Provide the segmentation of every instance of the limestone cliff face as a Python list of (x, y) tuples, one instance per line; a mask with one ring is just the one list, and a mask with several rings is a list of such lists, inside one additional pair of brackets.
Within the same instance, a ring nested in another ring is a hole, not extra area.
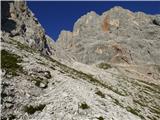
[[(160, 65), (146, 63), (159, 63), (159, 54), (158, 54), (160, 46), (159, 34), (159, 17), (149, 16), (142, 13), (136, 13), (136, 14), (118, 7), (114, 8), (100, 16), (93, 12), (91, 12), (83, 16), (75, 23), (73, 32), (66, 31), (62, 31), (56, 44), (52, 42), (50, 37), (46, 35), (43, 29), (31, 11), (27, 7), (26, 2), (2, 2), (2, 28), (1, 51), (1, 116), (0, 114), (1, 120), (160, 120)], [(56, 53), (52, 55), (45, 55), (50, 51), (45, 47), (48, 45), (51, 51), (56, 47)], [(106, 61), (105, 62), (92, 65), (82, 64), (85, 63), (91, 64), (102, 61)], [(111, 64), (113, 63), (125, 63), (123, 64)], [(140, 63), (145, 63), (145, 65), (140, 65)], [(78, 61), (84, 62), (82, 63), (76, 61)]]
[(22, 43), (26, 44), (35, 49), (45, 53), (45, 48), (46, 44), (49, 46), (47, 42), (52, 41), (54, 41), (53, 40), (49, 38), (49, 40), (45, 34), (45, 32), (41, 25), (38, 21), (37, 18), (34, 17), (34, 15), (27, 6), (25, 1), (14, 1), (10, 2), (4, 1), (2, 3), (2, 19), (1, 17), (2, 23), (2, 32), (3, 38), (8, 37), (8, 36), (14, 39), (16, 39), (20, 41)]
[[(160, 48), (158, 47), (160, 44), (160, 34), (159, 17), (145, 14), (146, 13), (138, 12), (134, 13), (128, 10), (124, 9), (120, 7), (115, 7), (105, 12), (101, 15), (98, 15), (94, 12), (90, 12), (78, 19), (74, 25), (73, 32), (63, 31), (63, 34), (60, 35), (56, 44), (63, 49), (60, 51), (70, 51), (71, 54), (74, 55), (77, 60), (84, 63), (91, 64), (101, 61), (109, 62), (113, 63), (134, 64), (159, 64), (160, 58), (160, 53), (159, 55)], [(69, 35), (65, 35), (69, 33)]]

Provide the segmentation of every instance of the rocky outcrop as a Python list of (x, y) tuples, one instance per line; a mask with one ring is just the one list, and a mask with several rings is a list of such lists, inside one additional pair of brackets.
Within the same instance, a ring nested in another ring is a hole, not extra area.
[[(113, 9), (109, 12), (105, 12), (101, 17), (94, 12), (91, 12), (83, 16), (76, 22), (73, 32), (66, 31), (62, 31), (56, 45), (52, 42), (51, 38), (47, 36), (37, 20), (36, 21), (31, 12), (27, 7), (25, 2), (2, 2), (2, 23), (1, 58), (1, 119), (4, 120), (145, 120), (160, 120), (160, 113), (160, 65), (154, 64), (136, 65), (135, 63), (145, 62), (158, 63), (159, 54), (154, 51), (159, 50), (160, 43), (157, 40), (159, 30), (159, 26), (153, 23), (154, 17), (153, 19), (141, 13), (138, 24), (142, 24), (147, 23), (144, 27), (142, 39), (140, 39), (137, 33), (141, 31), (132, 30), (132, 28), (129, 23), (133, 21), (128, 21), (129, 17), (126, 16), (125, 22), (123, 24), (117, 17), (117, 12), (126, 15), (126, 11), (130, 16), (132, 13), (121, 8), (117, 7)], [(132, 32), (137, 34), (137, 36), (130, 34), (123, 25), (128, 23)], [(55, 55), (46, 55), (48, 51), (56, 49)], [(84, 64), (76, 61), (81, 61), (92, 65)], [(101, 62), (102, 60), (107, 61), (111, 63)], [(91, 64), (98, 61), (101, 63), (95, 64)], [(144, 53), (149, 49), (146, 56)], [(148, 22), (151, 28), (148, 28)], [(7, 12), (11, 10), (15, 12)], [(147, 21), (143, 19), (147, 17)], [(118, 32), (120, 36), (116, 36)], [(128, 35), (132, 35), (131, 37), (127, 37)], [(147, 57), (149, 53), (151, 57)], [(24, 22), (22, 24), (22, 17)], [(110, 12), (113, 13), (109, 16)]]
[(153, 21), (153, 22), (155, 25), (159, 25), (160, 27), (160, 15), (158, 16), (156, 16)]
[(3, 37), (7, 37), (9, 36), (20, 41), (22, 43), (28, 45), (33, 48), (46, 54), (51, 54), (50, 46), (48, 43), (50, 41), (54, 41), (51, 39), (47, 39), (45, 33), (45, 32), (41, 25), (38, 21), (37, 18), (34, 17), (34, 15), (27, 6), (25, 1), (14, 1), (10, 2), (4, 1), (2, 3), (2, 11), (5, 11), (3, 12), (2, 13), (2, 19), (1, 17), (2, 23), (2, 31)]
[[(25, 74), (26, 74), (24, 69), (19, 63), (24, 60), (21, 60), (25, 57), (21, 54), (23, 50), (25, 52), (29, 51), (28, 52), (32, 55), (31, 60), (34, 56), (34, 52), (35, 53), (42, 55), (51, 55), (54, 48), (53, 44), (54, 44), (52, 39), (46, 35), (44, 30), (41, 25), (27, 6), (25, 1), (2, 1), (1, 4), (2, 9), (1, 10), (2, 15), (1, 20), (1, 29), (2, 37), (1, 35), (2, 45), (1, 53), (2, 59), (2, 67), (1, 65), (2, 71), (2, 79), (1, 84), (2, 82), (1, 101), (2, 106), (1, 109), (1, 119), (4, 120), (9, 120), (18, 119), (19, 115), (20, 115), (19, 112), (25, 108), (21, 105), (30, 101), (33, 97), (30, 99), (30, 95), (25, 92), (30, 92), (34, 93), (31, 96), (35, 96), (40, 95), (41, 89), (43, 89), (47, 88), (48, 86), (48, 81), (51, 77), (50, 72), (48, 71), (34, 70), (25, 77), (21, 77)], [(31, 82), (33, 82), (35, 86), (29, 87), (26, 86), (29, 79), (28, 77), (30, 77)], [(35, 109), (38, 110), (42, 108), (38, 107)], [(35, 87), (41, 88), (36, 90)], [(26, 54), (26, 58), (30, 56)], [(27, 66), (30, 67), (29, 63)], [(19, 52), (16, 50), (19, 49)], [(16, 77), (19, 76), (20, 78)], [(29, 69), (28, 72), (30, 71)], [(31, 88), (34, 87), (33, 89)]]
[[(160, 51), (159, 46), (160, 42), (159, 35), (160, 31), (159, 22), (159, 17), (145, 14), (146, 13), (138, 12), (134, 13), (128, 10), (124, 9), (120, 7), (115, 7), (105, 12), (101, 15), (97, 15), (95, 12), (90, 12), (78, 19), (73, 28), (73, 32), (64, 31), (59, 37), (56, 43), (59, 48), (65, 53), (64, 51), (68, 51), (74, 56), (76, 60), (87, 64), (91, 64), (96, 63), (100, 61), (115, 63), (120, 64), (120, 63), (127, 64), (138, 64), (136, 65), (145, 64), (159, 64), (160, 59), (160, 55), (158, 51)], [(70, 33), (69, 36), (63, 34), (67, 34)]]
[[(149, 74), (142, 74), (140, 69), (144, 69), (143, 65), (138, 67), (138, 71), (132, 69), (137, 66), (123, 66), (109, 65), (105, 63), (98, 66), (92, 66), (73, 61), (67, 64), (62, 61), (58, 61), (48, 56), (41, 56), (39, 52), (35, 51), (13, 39), (9, 37), (2, 42), (2, 49), (1, 53), (2, 57), (2, 90), (1, 94), (2, 108), (1, 116), (2, 120), (10, 119), (23, 120), (28, 120), (32, 119), (37, 120), (69, 120), (73, 119), (78, 120), (92, 119), (94, 120), (105, 119), (112, 119), (121, 120), (125, 119), (134, 120), (151, 120), (153, 119), (158, 120), (160, 117), (159, 110), (160, 112), (160, 96), (159, 92), (160, 84), (160, 76), (157, 70), (158, 77), (151, 73), (156, 69), (160, 67), (160, 66), (145, 66)], [(117, 50), (119, 54), (123, 53), (123, 49), (117, 45), (113, 46)]]

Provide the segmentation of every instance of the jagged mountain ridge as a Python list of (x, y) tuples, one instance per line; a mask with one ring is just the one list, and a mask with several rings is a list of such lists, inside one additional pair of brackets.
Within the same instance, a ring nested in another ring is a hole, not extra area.
[(141, 12), (134, 13), (128, 10), (124, 9), (120, 7), (115, 7), (105, 12), (101, 15), (96, 14), (94, 11), (90, 12), (78, 19), (73, 28), (73, 32), (63, 30), (60, 35), (56, 43), (58, 51), (64, 51), (69, 53), (73, 55), (72, 57), (78, 61), (84, 63), (91, 64), (96, 63), (100, 61), (115, 63), (134, 64), (159, 64), (160, 58), (159, 50), (160, 38), (160, 28), (158, 24), (155, 24), (155, 21), (159, 21), (160, 17), (146, 14)]
[[(18, 9), (23, 6), (28, 12), (28, 9), (25, 2), (12, 2), (10, 3), (6, 2), (10, 9), (13, 5), (18, 16), (24, 14), (25, 24), (29, 30), (29, 31), (19, 32), (21, 28), (21, 18), (14, 19), (9, 15), (6, 17), (8, 21), (13, 20), (12, 22), (20, 23), (9, 31), (5, 29), (11, 26), (6, 22), (1, 24), (5, 24), (2, 31), (2, 48), (1, 52), (2, 60), (2, 73), (1, 87), (2, 85), (1, 98), (2, 110), (1, 119), (4, 120), (45, 120), (106, 120), (110, 119), (115, 120), (158, 120), (160, 117), (160, 92), (160, 78), (159, 74), (160, 70), (160, 66), (149, 64), (142, 67), (140, 66), (131, 65), (111, 64), (103, 63), (96, 65), (87, 65), (76, 61), (76, 58), (72, 53), (70, 48), (68, 52), (65, 48), (62, 52), (62, 48), (57, 49), (57, 47), (61, 47), (63, 46), (58, 46), (51, 42), (49, 37), (45, 37), (49, 46), (56, 49), (55, 54), (49, 55), (39, 49), (44, 48), (44, 43), (45, 39), (42, 39), (46, 32), (42, 32), (42, 37), (39, 32), (28, 34), (30, 31), (34, 31), (37, 26), (34, 22), (28, 22), (37, 19), (32, 16), (28, 17), (25, 12)], [(70, 38), (66, 39), (66, 34), (70, 34), (70, 32), (64, 32), (64, 48), (67, 42), (70, 42)], [(30, 37), (34, 35), (41, 38), (40, 44), (35, 44), (36, 37)], [(149, 74), (142, 74), (142, 69), (150, 70)], [(97, 35), (96, 31), (91, 31), (87, 37), (91, 37), (92, 33)], [(29, 44), (28, 39), (33, 39), (33, 46)], [(105, 32), (110, 27), (102, 27)], [(10, 11), (2, 9), (2, 13)], [(39, 27), (40, 31), (44, 31), (42, 27)], [(90, 15), (96, 16), (93, 11)], [(79, 41), (84, 39), (75, 39)], [(158, 49), (155, 46), (154, 49)], [(155, 74), (152, 73), (154, 70)], [(81, 34), (82, 36), (86, 34)]]

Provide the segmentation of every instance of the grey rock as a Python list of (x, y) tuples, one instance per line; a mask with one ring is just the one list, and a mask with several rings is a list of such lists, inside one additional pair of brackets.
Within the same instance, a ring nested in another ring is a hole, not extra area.
[[(29, 22), (33, 20), (38, 24), (38, 20), (33, 17), (33, 13), (28, 9), (25, 2), (8, 2), (9, 8), (6, 7), (6, 10), (10, 9), (15, 12), (12, 18), (16, 17), (16, 28), (10, 29), (10, 24), (6, 23), (3, 29), (2, 34), (3, 41), (1, 42), (3, 50), (10, 53), (10, 57), (17, 56), (21, 61), (12, 64), (23, 67), (19, 70), (16, 66), (4, 67), (4, 71), (10, 69), (17, 73), (9, 77), (4, 75), (1, 80), (2, 82), (2, 91), (1, 118), (5, 120), (10, 120), (14, 119), (19, 120), (93, 120), (101, 119), (113, 120), (140, 120), (144, 119), (149, 120), (153, 118), (158, 120), (160, 117), (159, 111), (160, 105), (160, 96), (159, 92), (160, 84), (160, 65), (155, 63), (159, 63), (159, 39), (157, 39), (159, 35), (159, 26), (152, 23), (154, 16), (149, 16), (142, 13), (133, 13), (120, 7), (116, 7), (106, 12), (100, 16), (93, 12), (91, 12), (81, 17), (81, 19), (76, 22), (73, 32), (65, 31), (61, 32), (59, 39), (55, 45), (49, 36), (45, 35), (48, 42), (49, 46), (55, 53), (49, 56), (44, 56), (41, 52), (46, 50), (38, 51), (44, 48), (45, 44), (42, 39), (37, 45), (34, 38), (42, 36), (38, 31), (43, 31), (40, 26), (37, 32), (32, 36), (36, 26), (36, 25)], [(21, 18), (24, 18), (25, 24), (29, 31), (24, 34), (21, 32), (19, 33), (21, 22)], [(3, 18), (10, 19), (7, 11), (2, 10), (2, 14), (4, 11)], [(140, 27), (133, 25), (131, 16), (135, 18)], [(9, 60), (7, 55), (3, 54), (2, 66), (5, 60)], [(108, 19), (105, 15), (110, 15), (112, 22), (108, 25)], [(118, 19), (121, 23), (119, 24), (115, 21), (112, 19)], [(23, 15), (25, 16), (17, 16), (18, 14)], [(29, 39), (29, 43), (25, 41)]]
[(47, 86), (45, 83), (41, 82), (40, 84), (40, 88), (46, 88)]
[(160, 26), (160, 15), (158, 16), (156, 16), (153, 21), (153, 23)]
[[(88, 64), (94, 64), (100, 61), (109, 62), (119, 64), (123, 63), (124, 64), (159, 64), (160, 59), (160, 55), (158, 51), (160, 51), (159, 47), (160, 41), (160, 30), (159, 26), (155, 26), (152, 22), (154, 18), (158, 23), (159, 18), (154, 16), (145, 14), (146, 13), (138, 12), (134, 13), (128, 10), (124, 9), (120, 7), (115, 7), (105, 12), (101, 15), (98, 15), (94, 12), (90, 12), (83, 16), (78, 19), (75, 23), (72, 32), (63, 30), (60, 35), (56, 43), (56, 50), (60, 54), (66, 54), (75, 60)], [(67, 59), (66, 55), (61, 55), (62, 59)]]
[(9, 107), (9, 109), (13, 107), (13, 104), (11, 103), (6, 103), (5, 106), (8, 110)]
[[(50, 46), (49, 43), (51, 43), (53, 40), (46, 35), (45, 36), (45, 32), (41, 25), (35, 17), (34, 15), (28, 7), (25, 1), (13, 1), (11, 2), (7, 1), (3, 1), (2, 4), (2, 11), (5, 11), (3, 12), (2, 13), (2, 30), (3, 34), (8, 35), (12, 37), (12, 39), (16, 39), (20, 42), (29, 46), (32, 48), (36, 49), (36, 50), (44, 52), (45, 55), (46, 53), (47, 55), (48, 51), (52, 51)], [(48, 46), (47, 50), (46, 47), (46, 46)]]
[(6, 71), (2, 69), (1, 72), (2, 77), (4, 77), (6, 73)]

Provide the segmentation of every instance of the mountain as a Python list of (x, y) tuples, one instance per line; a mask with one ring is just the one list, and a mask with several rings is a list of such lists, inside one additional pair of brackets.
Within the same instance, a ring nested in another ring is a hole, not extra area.
[(12, 1), (8, 2), (2, 2), (2, 19), (1, 17), (2, 24), (1, 28), (4, 34), (2, 34), (2, 35), (5, 40), (5, 37), (10, 37), (14, 39), (16, 39), (23, 44), (24, 44), (28, 45), (36, 50), (40, 51), (45, 53), (45, 46), (51, 47), (47, 42), (51, 41), (53, 40), (46, 35), (45, 36), (45, 32), (41, 25), (38, 21), (34, 16), (34, 14), (30, 11), (26, 5), (26, 2), (22, 1), (23, 2), (17, 2)]
[(92, 11), (83, 16), (77, 20), (75, 24), (72, 32), (68, 31), (62, 31), (56, 43), (61, 48), (65, 51), (69, 51), (75, 57), (77, 61), (87, 64), (91, 64), (96, 63), (100, 61), (115, 63), (132, 64), (159, 64), (160, 58), (160, 53), (159, 55), (160, 47), (159, 49), (160, 43), (160, 29), (159, 25), (154, 22), (159, 23), (158, 20), (160, 20), (160, 16), (147, 15), (147, 14), (140, 12), (134, 13), (128, 10), (126, 10), (120, 7), (115, 7), (105, 12), (101, 16)]
[(147, 15), (141, 12), (135, 13), (120, 7), (115, 7), (108, 11), (104, 12), (101, 16), (93, 12), (88, 13), (75, 22), (73, 32), (63, 30), (59, 36), (58, 41), (54, 42), (50, 37), (45, 34), (45, 31), (29, 8), (27, 6), (26, 2), (19, 1), (7, 2), (2, 0), (1, 34), (1, 83), (1, 119), (4, 120), (88, 120), (160, 120), (160, 56), (159, 52), (160, 46), (160, 22), (159, 15)]

